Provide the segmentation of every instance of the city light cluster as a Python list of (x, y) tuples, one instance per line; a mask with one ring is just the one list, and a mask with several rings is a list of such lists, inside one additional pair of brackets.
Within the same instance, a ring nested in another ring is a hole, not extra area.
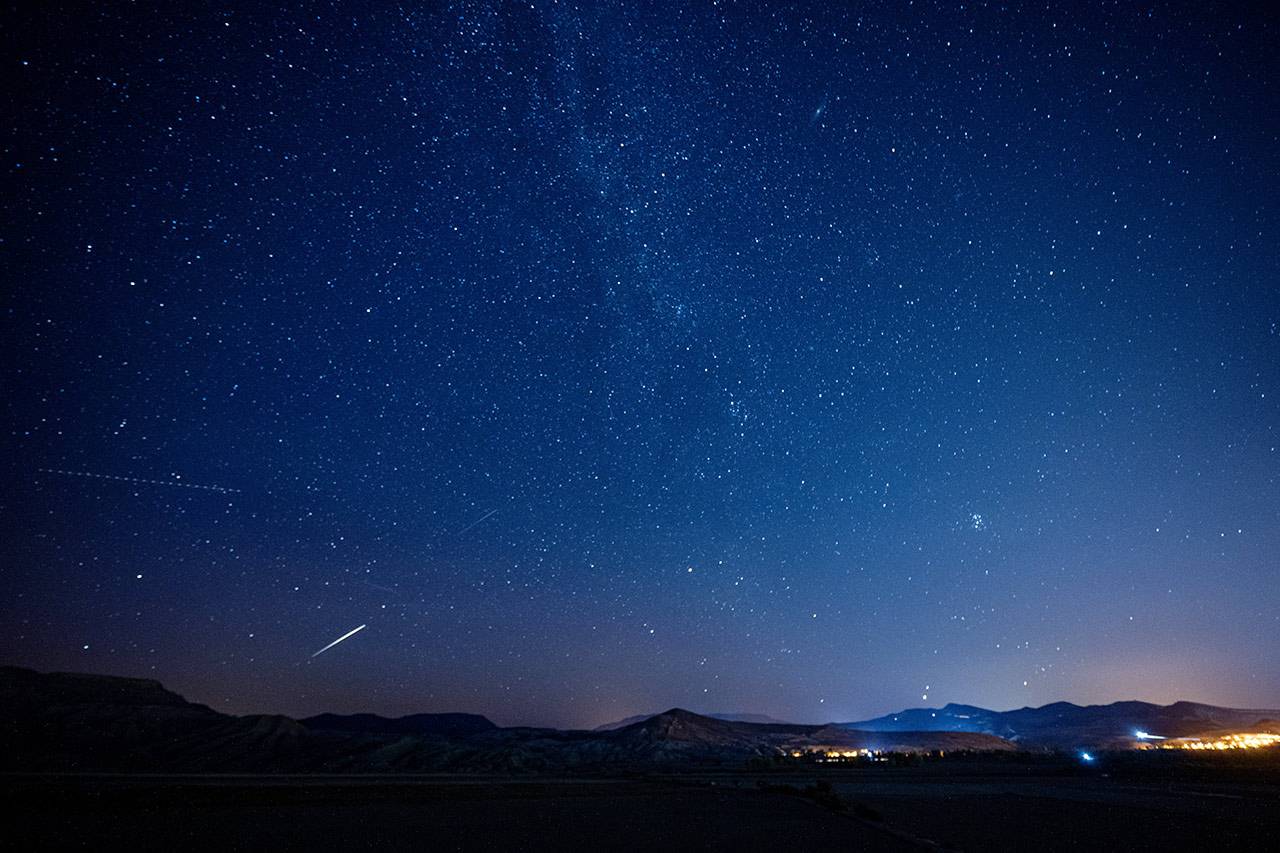
[(1221, 750), (1265, 748), (1280, 745), (1280, 734), (1264, 733), (1233, 733), (1220, 736), (1212, 739), (1186, 738), (1169, 739), (1158, 745), (1144, 745), (1143, 748), (1176, 749), (1204, 751), (1209, 750)]
[(865, 758), (873, 756), (873, 752), (868, 749), (858, 749), (856, 750), (830, 750), (825, 753), (825, 757), (830, 758)]
[(819, 763), (826, 763), (846, 761), (858, 759), (867, 760), (877, 760), (882, 753), (871, 749), (827, 748), (820, 747), (815, 749), (801, 750), (791, 750), (789, 755), (793, 758), (805, 758), (815, 760)]

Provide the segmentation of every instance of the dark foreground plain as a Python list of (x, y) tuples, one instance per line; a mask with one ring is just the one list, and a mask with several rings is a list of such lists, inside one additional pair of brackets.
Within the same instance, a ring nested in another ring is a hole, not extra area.
[(717, 850), (846, 850), (891, 851), (916, 849), (895, 838), (799, 797), (747, 789), (656, 782), (543, 780), (518, 782), (382, 779), (242, 779), (63, 779), (23, 784), (17, 793), (23, 817), (13, 850), (88, 849), (332, 851)]
[(1066, 761), (955, 761), (911, 767), (796, 768), (757, 772), (708, 772), (621, 779), (496, 779), (489, 777), (8, 775), (0, 792), (19, 817), (10, 822), (10, 849), (321, 850), (867, 850), (1264, 850), (1280, 839), (1280, 778), (1275, 757), (1255, 756), (1246, 761), (1192, 762), (1120, 756), (1109, 769), (1077, 768)]

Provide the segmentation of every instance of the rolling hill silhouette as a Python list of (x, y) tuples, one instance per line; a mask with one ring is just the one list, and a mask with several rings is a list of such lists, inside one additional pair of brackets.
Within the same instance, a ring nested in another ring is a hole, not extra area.
[(1165, 706), (1139, 701), (1121, 701), (1109, 704), (1082, 706), (1064, 702), (1000, 712), (967, 705), (949, 704), (939, 708), (914, 708), (872, 719), (838, 724), (843, 728), (866, 731), (946, 731), (990, 734), (1010, 740), (1022, 746), (1060, 748), (1120, 746), (1131, 743), (1137, 731), (1168, 737), (1201, 736), (1229, 730), (1269, 731), (1280, 717), (1280, 710), (1238, 709), (1181, 701)]
[(605, 732), (520, 727), (502, 728), (475, 714), (419, 714), (393, 719), (371, 714), (340, 715), (324, 714), (300, 720), (278, 715), (231, 716), (188, 701), (152, 680), (68, 673), (45, 673), (0, 666), (0, 765), (10, 771), (325, 773), (391, 773), (456, 772), (517, 773), (600, 772), (661, 767), (738, 766), (752, 758), (769, 758), (797, 751), (864, 750), (894, 752), (953, 751), (1009, 751), (1024, 747), (1099, 745), (1131, 739), (1135, 727), (1170, 736), (1207, 733), (1233, 727), (1265, 727), (1264, 717), (1280, 718), (1280, 712), (1237, 710), (1186, 702), (1163, 707), (1135, 701), (1084, 707), (1063, 703), (1002, 713), (966, 706), (911, 710), (859, 723), (802, 725), (718, 719), (675, 708)]

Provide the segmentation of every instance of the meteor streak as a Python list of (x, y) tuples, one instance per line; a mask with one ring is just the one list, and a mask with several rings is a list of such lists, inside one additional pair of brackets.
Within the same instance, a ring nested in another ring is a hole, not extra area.
[(97, 479), (110, 480), (149, 485), (156, 485), (197, 489), (222, 493), (240, 493), (240, 489), (231, 488), (214, 485), (205, 485), (172, 481), (139, 478), (79, 471), (38, 468), (38, 472)]
[(314, 658), (352, 636), (367, 627), (364, 623), (354, 629), (341, 636), (317, 651), (310, 656)]

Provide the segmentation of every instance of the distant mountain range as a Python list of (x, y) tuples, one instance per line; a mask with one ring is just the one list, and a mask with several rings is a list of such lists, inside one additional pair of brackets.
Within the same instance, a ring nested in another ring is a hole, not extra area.
[(1122, 746), (1132, 743), (1138, 731), (1164, 737), (1202, 736), (1232, 730), (1268, 731), (1280, 726), (1280, 709), (1234, 709), (1183, 701), (1164, 706), (1138, 701), (1122, 701), (1104, 705), (1081, 706), (1066, 702), (999, 712), (969, 705), (949, 704), (939, 708), (914, 708), (872, 719), (838, 724), (844, 729), (879, 732), (917, 731), (985, 733), (1007, 739), (1024, 747), (1060, 748)]
[(502, 773), (612, 772), (683, 766), (739, 766), (750, 758), (775, 756), (786, 751), (829, 748), (911, 751), (938, 750), (1013, 750), (1013, 744), (992, 735), (957, 732), (861, 732), (837, 727), (766, 724), (720, 720), (676, 708), (612, 731), (567, 731), (531, 728), (499, 728), (482, 716), (466, 714), (424, 714), (392, 719), (370, 714), (314, 716), (300, 721), (277, 715), (230, 716), (188, 701), (151, 680), (64, 673), (42, 673), (15, 667), (0, 667), (0, 769), (9, 771), (379, 773), (467, 772)]
[[(949, 732), (993, 735), (1024, 747), (1057, 749), (1126, 747), (1132, 744), (1138, 731), (1164, 737), (1202, 736), (1230, 731), (1280, 731), (1280, 709), (1235, 709), (1182, 701), (1167, 706), (1135, 701), (1123, 701), (1104, 705), (1081, 706), (1065, 702), (1001, 712), (964, 704), (949, 704), (939, 708), (913, 708), (867, 720), (832, 724), (828, 727), (851, 731), (889, 733), (914, 732)], [(789, 725), (768, 716), (738, 713), (706, 715), (718, 719)], [(594, 731), (611, 731), (649, 719), (652, 715), (639, 715), (599, 727)]]
[(384, 735), (467, 736), (494, 730), (499, 727), (482, 715), (459, 713), (418, 714), (395, 718), (387, 718), (367, 713), (348, 715), (340, 715), (327, 713), (298, 720), (300, 724), (310, 730), (321, 731)]
[(342, 715), (325, 714), (300, 720), (277, 715), (230, 716), (188, 701), (151, 680), (67, 673), (41, 673), (17, 667), (0, 667), (0, 770), (68, 772), (393, 773), (457, 772), (480, 773), (610, 773), (657, 768), (739, 766), (751, 758), (770, 757), (798, 750), (959, 751), (1010, 751), (1023, 747), (1104, 745), (1130, 739), (1135, 728), (1169, 736), (1207, 733), (1227, 728), (1280, 731), (1280, 712), (1226, 709), (1184, 702), (1165, 707), (1134, 702), (1083, 708), (1065, 703), (1002, 713), (953, 704), (940, 709), (915, 709), (859, 723), (804, 725), (726, 720), (674, 708), (613, 729), (590, 731), (498, 727), (483, 716), (468, 714), (420, 714), (393, 719), (370, 714)]
[[(741, 713), (709, 713), (702, 715), (710, 718), (724, 721), (752, 723), (770, 725), (791, 725), (786, 722), (763, 714)], [(593, 731), (600, 732), (617, 730), (649, 719), (659, 714), (636, 715), (595, 727)]]

